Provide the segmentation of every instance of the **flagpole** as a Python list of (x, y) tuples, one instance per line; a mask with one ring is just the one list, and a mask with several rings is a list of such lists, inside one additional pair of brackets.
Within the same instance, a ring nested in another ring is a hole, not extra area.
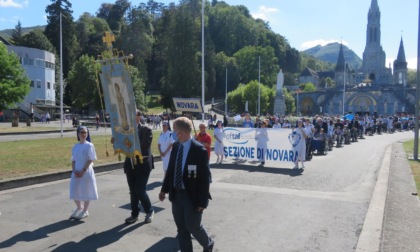
[(63, 138), (63, 117), (64, 119), (63, 112), (63, 63), (62, 36), (62, 15), (60, 11), (60, 120), (61, 134), (61, 138)]

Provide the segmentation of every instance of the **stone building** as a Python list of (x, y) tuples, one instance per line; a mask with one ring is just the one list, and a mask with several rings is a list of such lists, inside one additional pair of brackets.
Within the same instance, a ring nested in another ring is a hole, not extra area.
[(414, 114), (415, 98), (415, 89), (411, 88), (407, 86), (407, 64), (404, 49), (403, 39), (401, 37), (397, 59), (394, 61), (393, 68), (385, 66), (386, 55), (381, 45), (381, 31), (380, 20), (381, 14), (377, 0), (372, 0), (370, 8), (368, 12), (368, 20), (366, 34), (366, 45), (363, 54), (363, 66), (359, 69), (350, 69), (346, 63), (344, 57), (343, 48), (341, 45), (338, 57), (336, 67), (333, 73), (336, 85), (332, 88), (324, 87), (319, 86), (321, 73), (308, 69), (303, 72), (299, 80), (310, 79), (312, 83), (317, 83), (317, 92), (299, 93), (299, 99), (297, 99), (299, 112), (303, 115), (312, 115), (324, 113), (332, 114), (355, 113), (368, 113), (372, 115), (391, 115), (399, 113), (409, 113)]

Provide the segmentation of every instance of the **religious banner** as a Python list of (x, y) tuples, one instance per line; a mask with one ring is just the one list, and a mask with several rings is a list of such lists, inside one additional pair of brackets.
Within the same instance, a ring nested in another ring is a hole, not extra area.
[(225, 136), (223, 140), (224, 146), (224, 154), (226, 158), (239, 159), (243, 159), (251, 161), (260, 161), (264, 160), (267, 163), (275, 164), (295, 162), (299, 154), (298, 150), (305, 139), (300, 138), (289, 129), (256, 128), (232, 128), (228, 127), (224, 129)]
[(173, 98), (173, 100), (176, 111), (191, 112), (195, 112), (204, 113), (204, 111), (203, 107), (199, 98)]
[[(102, 86), (106, 111), (110, 116), (110, 121), (112, 133), (114, 140), (113, 146), (115, 154), (123, 154), (129, 157), (133, 157), (137, 155), (141, 157), (141, 152), (140, 145), (135, 117), (136, 113), (136, 106), (131, 78), (127, 68), (127, 59), (129, 58), (114, 50), (112, 50), (112, 57), (104, 53), (99, 61), (101, 64), (101, 69), (100, 78)], [(108, 31), (103, 39), (111, 48), (112, 46), (113, 37)]]

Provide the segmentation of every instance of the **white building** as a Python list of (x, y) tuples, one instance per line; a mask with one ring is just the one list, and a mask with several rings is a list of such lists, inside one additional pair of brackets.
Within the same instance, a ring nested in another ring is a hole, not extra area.
[[(56, 107), (55, 82), (55, 56), (53, 53), (43, 50), (25, 47), (7, 45), (8, 50), (13, 52), (20, 58), (20, 62), (25, 70), (28, 77), (31, 81), (30, 85), (31, 89), (28, 95), (24, 99), (24, 101), (18, 104), (20, 109), (28, 113), (34, 113), (37, 118), (39, 113), (42, 111), (52, 111), (51, 109)], [(36, 109), (40, 109), (40, 112)]]

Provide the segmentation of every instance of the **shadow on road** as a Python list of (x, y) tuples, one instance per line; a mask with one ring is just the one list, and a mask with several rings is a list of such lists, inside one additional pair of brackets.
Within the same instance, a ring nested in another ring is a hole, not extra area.
[(24, 231), (0, 243), (0, 249), (10, 247), (19, 242), (30, 242), (49, 237), (48, 234), (49, 234), (72, 227), (76, 226), (84, 222), (76, 221), (63, 220), (58, 222), (47, 225), (48, 226), (41, 227), (33, 231)]
[[(302, 175), (302, 174), (304, 170), (302, 169), (297, 169), (273, 167), (263, 166), (245, 165), (245, 161), (238, 160), (240, 161), (235, 163), (230, 164), (226, 163), (220, 164), (211, 164), (210, 167), (212, 169), (216, 169), (241, 170), (251, 172), (255, 172), (270, 173), (275, 174), (288, 175), (293, 177)], [(258, 163), (260, 162), (254, 162), (250, 164)]]

